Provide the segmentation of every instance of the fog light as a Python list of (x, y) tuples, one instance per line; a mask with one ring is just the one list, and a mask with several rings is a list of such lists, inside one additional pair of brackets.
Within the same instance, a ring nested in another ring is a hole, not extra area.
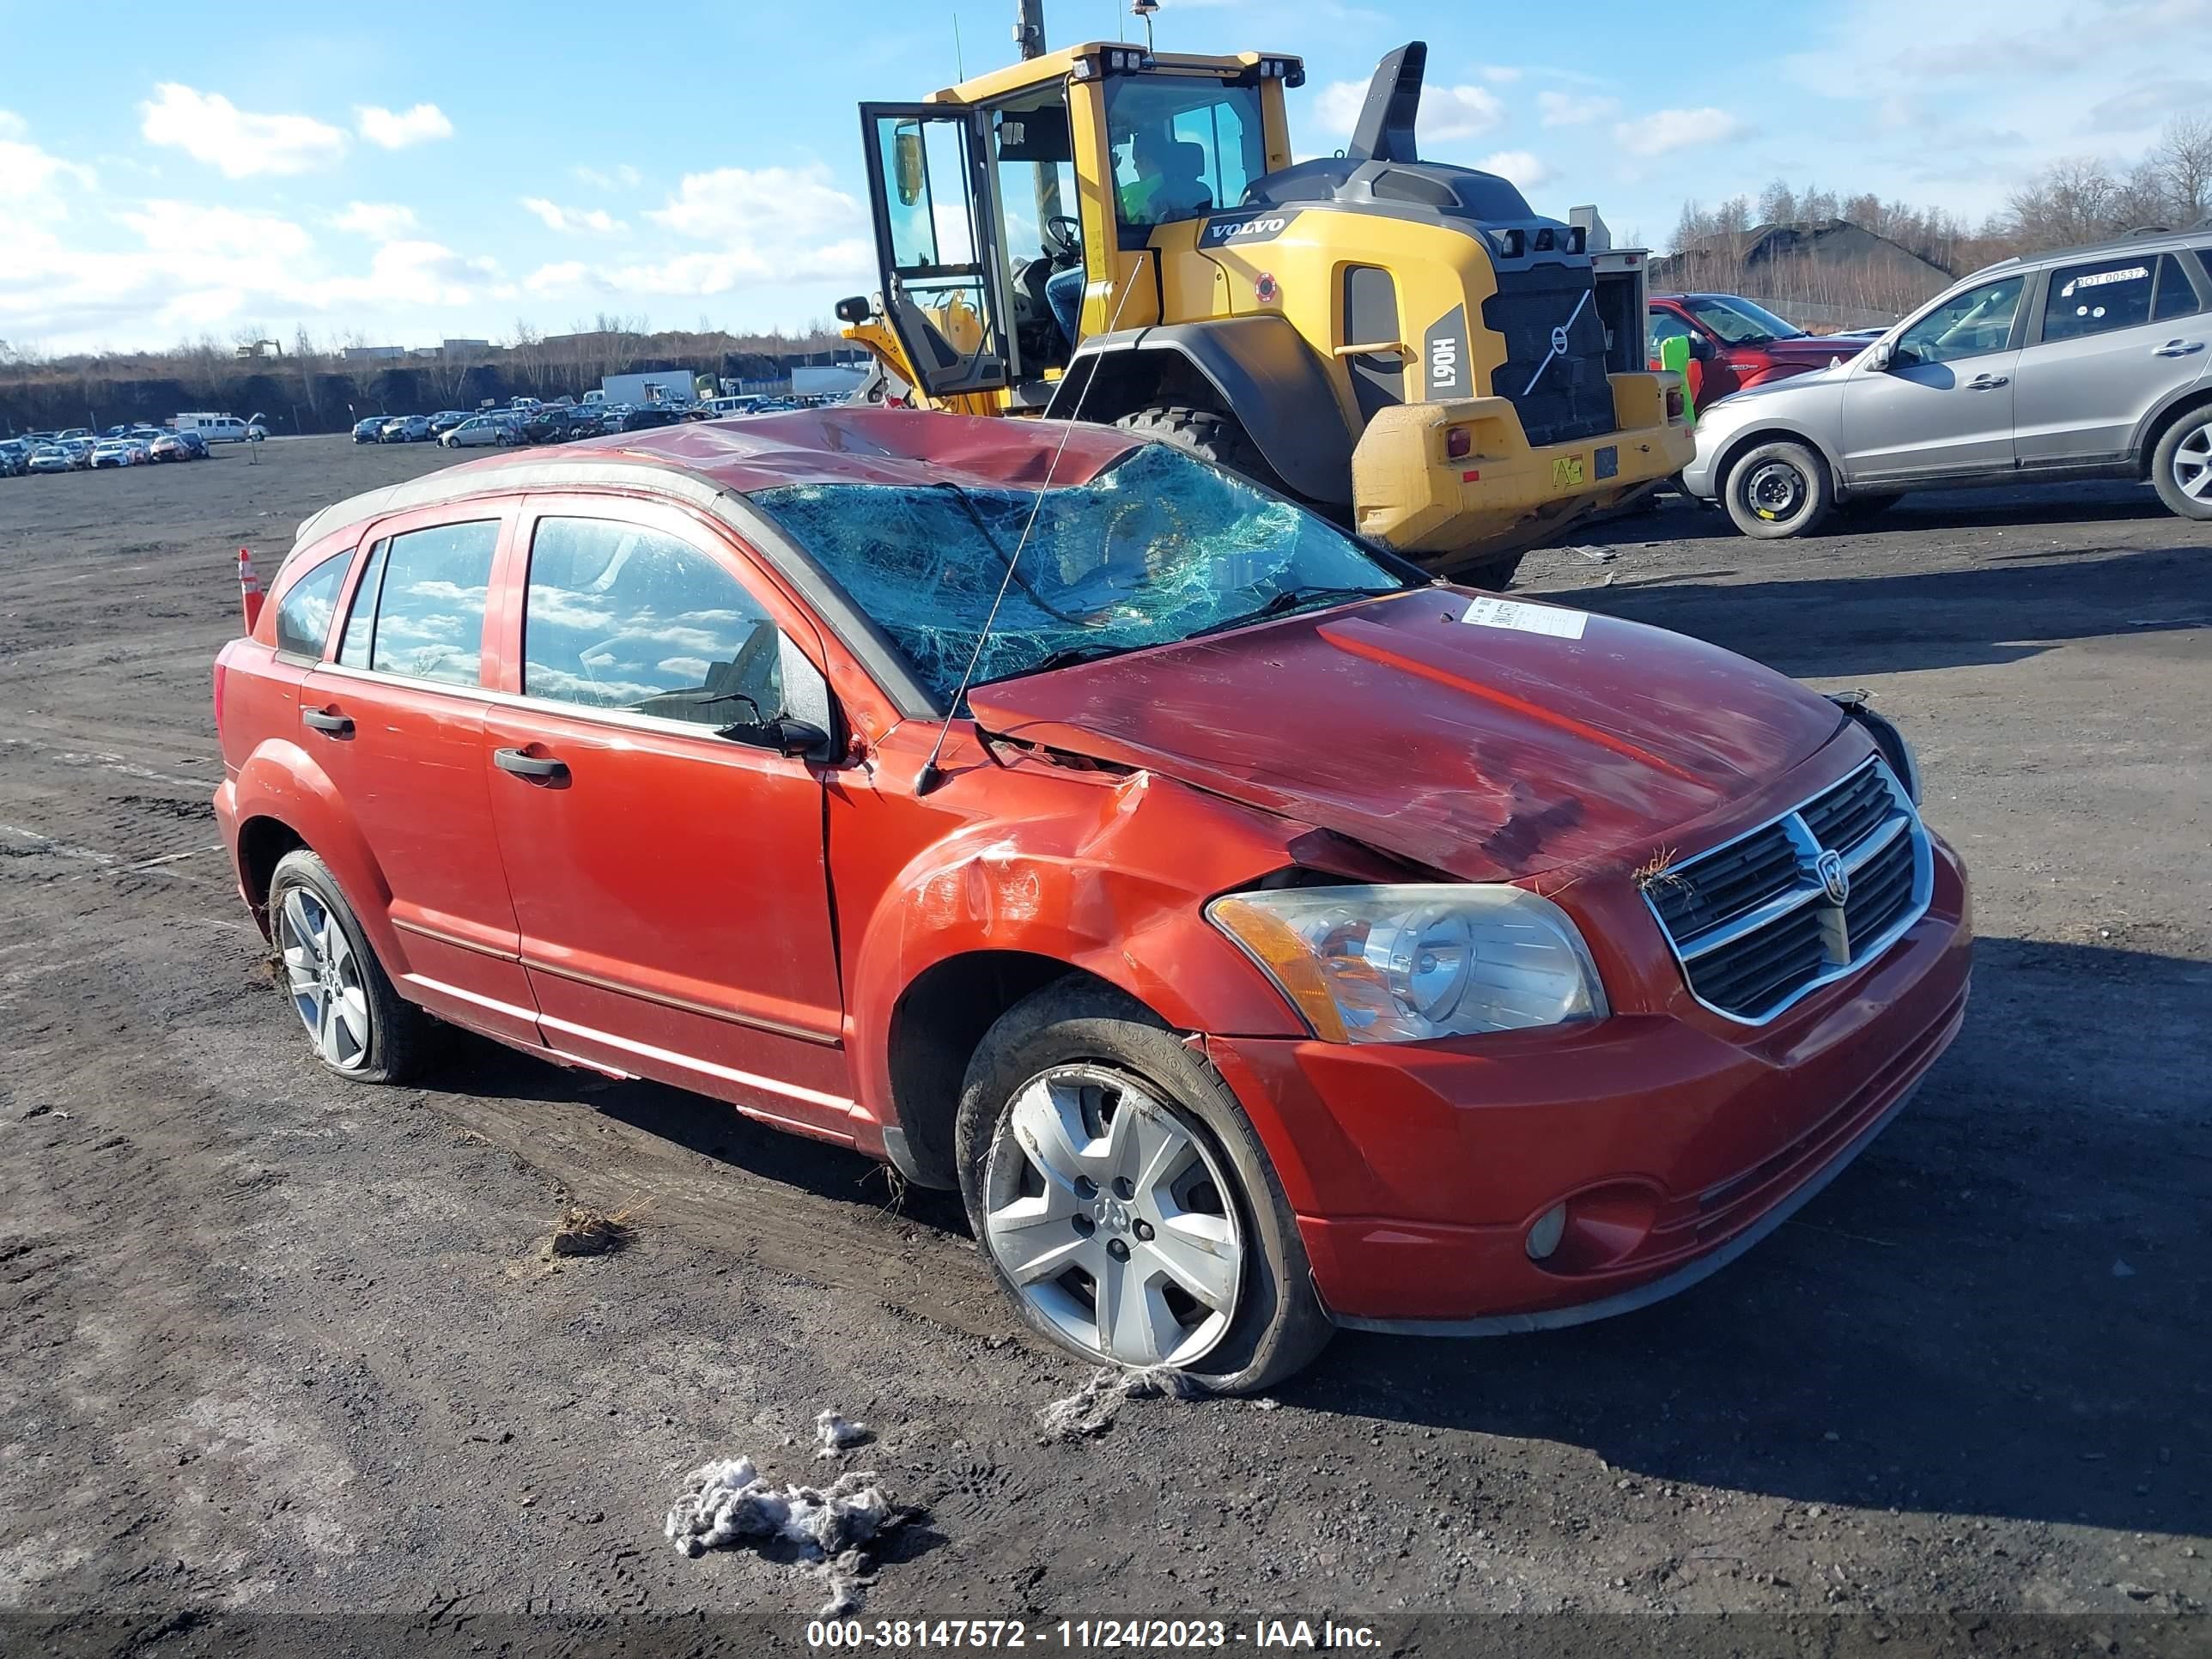
[(1541, 1261), (1551, 1256), (1558, 1248), (1564, 1235), (1567, 1217), (1567, 1206), (1560, 1203), (1539, 1218), (1528, 1232), (1525, 1242), (1526, 1253), (1532, 1261)]

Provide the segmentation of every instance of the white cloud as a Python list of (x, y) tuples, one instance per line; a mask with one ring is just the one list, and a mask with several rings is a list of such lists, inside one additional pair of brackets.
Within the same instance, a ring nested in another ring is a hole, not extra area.
[(176, 148), (236, 179), (264, 174), (295, 174), (334, 163), (343, 153), (347, 141), (342, 131), (303, 114), (257, 114), (240, 110), (221, 94), (204, 94), (178, 82), (157, 84), (155, 100), (141, 104), (142, 135), (151, 144)]
[(573, 174), (580, 183), (604, 191), (629, 190), (637, 187), (642, 181), (642, 176), (637, 168), (628, 164), (620, 164), (610, 169), (601, 169), (580, 165), (572, 168)]
[(1417, 129), (1421, 140), (1445, 143), (1480, 136), (1500, 125), (1504, 118), (1504, 107), (1496, 94), (1480, 86), (1464, 85), (1431, 89), (1424, 94)]
[(417, 218), (413, 210), (403, 204), (352, 202), (331, 222), (338, 229), (385, 241), (397, 240), (417, 228)]
[(1747, 136), (1752, 129), (1740, 117), (1717, 107), (1708, 106), (1693, 109), (1665, 109), (1620, 123), (1613, 129), (1615, 141), (1625, 149), (1640, 155), (1656, 156), (1686, 149), (1733, 140)]
[[(1464, 85), (1428, 88), (1424, 94), (1418, 121), (1418, 136), (1422, 142), (1447, 143), (1479, 136), (1501, 125), (1506, 112), (1497, 95), (1483, 86)], [(1327, 84), (1316, 96), (1316, 113), (1323, 129), (1340, 135), (1352, 132), (1365, 101), (1368, 82), (1348, 81)]]
[(817, 162), (802, 168), (770, 167), (757, 169), (730, 167), (684, 176), (678, 192), (664, 208), (649, 212), (647, 217), (684, 235), (732, 242), (750, 242), (767, 232), (778, 237), (805, 238), (857, 227), (862, 220), (855, 198), (836, 187), (830, 168)]
[(1495, 84), (1510, 84), (1522, 79), (1525, 71), (1518, 66), (1486, 65), (1480, 70), (1483, 79)]
[(581, 286), (590, 268), (582, 261), (564, 261), (544, 265), (525, 279), (524, 287), (531, 293), (539, 295), (553, 295), (574, 291)]
[(1540, 123), (1547, 127), (1574, 126), (1612, 118), (1618, 115), (1621, 106), (1619, 99), (1602, 95), (1583, 94), (1547, 90), (1538, 93), (1537, 101)]
[(302, 227), (277, 215), (165, 199), (143, 201), (135, 210), (121, 211), (116, 217), (137, 232), (148, 248), (156, 253), (289, 260), (297, 258), (313, 250), (313, 239)]
[(436, 105), (420, 102), (405, 111), (398, 112), (379, 106), (356, 106), (357, 129), (363, 138), (386, 149), (398, 149), (421, 143), (450, 137), (454, 131), (451, 121)]
[(27, 135), (27, 128), (21, 117), (10, 111), (0, 110), (0, 139), (20, 138)]
[(602, 210), (584, 210), (562, 207), (541, 197), (520, 198), (520, 205), (544, 222), (549, 229), (565, 234), (588, 233), (608, 235), (626, 231), (628, 227)]
[(1505, 150), (1492, 154), (1474, 164), (1479, 170), (1501, 175), (1524, 191), (1535, 189), (1551, 181), (1557, 175), (1551, 166), (1528, 150)]

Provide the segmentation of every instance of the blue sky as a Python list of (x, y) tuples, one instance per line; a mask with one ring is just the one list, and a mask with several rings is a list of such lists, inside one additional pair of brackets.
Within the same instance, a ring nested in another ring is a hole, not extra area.
[[(608, 311), (664, 326), (792, 327), (826, 316), (835, 297), (871, 287), (855, 103), (913, 97), (956, 79), (955, 21), (969, 73), (1008, 61), (1012, 1), (823, 0), (800, 4), (469, 0), (417, 6), (223, 3), (102, 9), (0, 1), (0, 341), (45, 351), (161, 345), (205, 333), (227, 343), (246, 328), (402, 344), (563, 328)], [(1982, 216), (2032, 170), (2062, 155), (2135, 156), (2174, 112), (2212, 112), (2212, 0), (1852, 0), (1662, 7), (1591, 0), (1575, 7), (1164, 0), (1155, 28), (1164, 48), (1285, 50), (1304, 56), (1310, 83), (1292, 98), (1293, 140), (1303, 155), (1337, 147), (1377, 56), (1415, 35), (1431, 43), (1423, 154), (1508, 173), (1545, 213), (1595, 201), (1616, 230), (1662, 243), (1686, 197), (1711, 202), (1784, 176)], [(1053, 43), (1118, 35), (1127, 12), (1108, 0), (1046, 0)]]

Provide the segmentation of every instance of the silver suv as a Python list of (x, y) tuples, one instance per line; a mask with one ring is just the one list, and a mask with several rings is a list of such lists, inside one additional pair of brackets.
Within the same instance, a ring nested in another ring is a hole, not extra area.
[(1850, 515), (1885, 507), (1908, 489), (2096, 477), (2149, 478), (2172, 512), (2212, 520), (2212, 219), (2186, 233), (2142, 234), (2094, 246), (2005, 262), (1972, 275), (1853, 356), (1856, 341), (1838, 342), (1838, 359), (1823, 370), (1744, 390), (1698, 413), (1696, 455), (1681, 477), (1692, 496), (1721, 501), (1745, 534), (1771, 539), (1809, 532), (1833, 509)]

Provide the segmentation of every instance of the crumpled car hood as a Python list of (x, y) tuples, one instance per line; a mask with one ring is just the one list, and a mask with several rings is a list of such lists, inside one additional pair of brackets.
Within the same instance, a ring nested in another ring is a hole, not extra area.
[[(1756, 663), (1689, 637), (1604, 617), (1437, 586), (1090, 664), (973, 688), (969, 708), (986, 732), (1149, 770), (1471, 880), (1507, 879), (1616, 858), (1642, 863), (1662, 845), (1664, 834), (1767, 783), (1832, 738), (1844, 718), (1832, 703)], [(1500, 605), (1514, 628), (1468, 621), (1470, 612), (1497, 620)]]

